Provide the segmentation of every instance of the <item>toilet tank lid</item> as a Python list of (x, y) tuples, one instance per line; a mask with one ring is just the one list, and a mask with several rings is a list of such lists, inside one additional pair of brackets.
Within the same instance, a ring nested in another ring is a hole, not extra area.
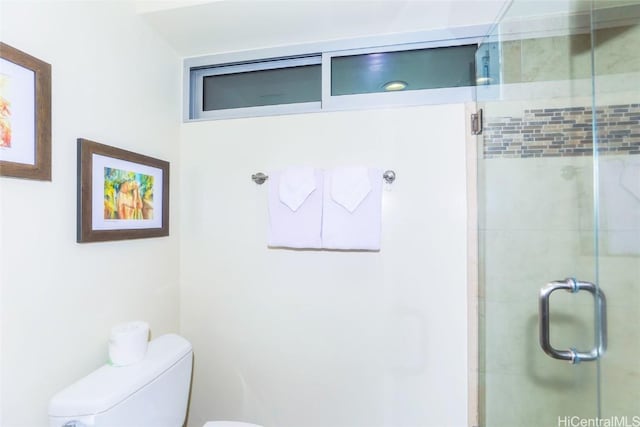
[(174, 334), (168, 334), (159, 337), (149, 342), (148, 349), (142, 361), (132, 365), (120, 367), (116, 367), (106, 364), (75, 383), (62, 390), (51, 399), (49, 406), (49, 416), (68, 417), (99, 414), (113, 407), (148, 384), (180, 360), (186, 356), (191, 357), (192, 346), (186, 339)]

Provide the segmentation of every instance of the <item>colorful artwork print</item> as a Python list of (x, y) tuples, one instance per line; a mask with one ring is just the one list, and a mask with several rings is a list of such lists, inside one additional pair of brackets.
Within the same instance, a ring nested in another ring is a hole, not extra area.
[(10, 117), (11, 118), (10, 102), (7, 98), (7, 87), (9, 83), (9, 80), (8, 76), (0, 74), (0, 147), (11, 148), (11, 139), (12, 137)]
[[(22, 172), (27, 173), (28, 171), (20, 168), (19, 164), (31, 169), (39, 167), (36, 151), (44, 148), (38, 144), (44, 122), (39, 122), (37, 117), (38, 101), (36, 90), (37, 77), (33, 70), (14, 62), (8, 60), (3, 57), (0, 61), (0, 161), (15, 163), (19, 165), (5, 165), (5, 167), (18, 168), (13, 170), (18, 171), (19, 177), (23, 177)], [(6, 46), (0, 43), (3, 55)], [(46, 152), (40, 154), (46, 157)]]
[(154, 177), (152, 176), (114, 168), (104, 167), (104, 220), (146, 220), (153, 219), (153, 191)]

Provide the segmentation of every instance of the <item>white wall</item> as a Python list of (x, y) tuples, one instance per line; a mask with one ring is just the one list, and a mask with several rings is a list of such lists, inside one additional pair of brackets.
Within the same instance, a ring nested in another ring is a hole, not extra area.
[[(0, 178), (1, 255), (0, 260), (2, 357), (0, 373), (2, 379), (0, 424), (4, 427), (33, 427), (47, 425), (47, 401), (57, 391), (105, 362), (109, 328), (118, 322), (140, 318), (149, 321), (155, 336), (178, 329), (178, 283), (179, 231), (178, 155), (180, 92), (180, 59), (135, 13), (135, 4), (128, 2), (15, 2), (3, 0), (0, 24), (2, 41), (52, 64), (53, 102), (53, 180), (47, 182)], [(171, 237), (123, 242), (76, 244), (76, 140), (79, 136), (168, 160), (172, 165)]]
[[(272, 427), (466, 426), (467, 402), (466, 213), (464, 107), (460, 105), (305, 115), (185, 124), (179, 136), (180, 60), (136, 14), (133, 3), (123, 2), (3, 2), (0, 39), (53, 65), (53, 182), (0, 178), (0, 302), (1, 306), (0, 423), (3, 427), (45, 426), (48, 399), (57, 391), (105, 362), (107, 330), (117, 322), (138, 318), (150, 321), (154, 336), (177, 329), (193, 342), (196, 354), (190, 425), (200, 427), (207, 419), (244, 419)], [(271, 250), (265, 248), (266, 189), (250, 182), (250, 173), (302, 162), (324, 167), (342, 164), (363, 163), (397, 170), (399, 180), (385, 192), (383, 250), (379, 253), (355, 253)], [(171, 236), (167, 238), (76, 245), (76, 139), (80, 136), (172, 161)]]
[[(181, 332), (194, 344), (195, 366), (189, 426), (199, 427), (207, 420), (231, 419), (250, 421), (269, 427), (439, 427), (467, 425), (467, 297), (465, 115), (463, 104), (398, 109), (324, 113), (183, 124), (181, 151)], [(266, 186), (258, 186), (249, 179), (251, 174), (294, 164), (307, 164), (321, 168), (354, 163), (394, 169), (399, 177), (383, 194), (383, 241), (380, 253), (282, 250), (266, 248)]]

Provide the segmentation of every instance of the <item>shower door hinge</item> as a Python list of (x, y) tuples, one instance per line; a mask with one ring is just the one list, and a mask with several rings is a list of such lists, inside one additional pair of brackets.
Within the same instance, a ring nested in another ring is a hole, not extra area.
[(481, 135), (483, 130), (483, 110), (479, 109), (477, 113), (475, 113), (471, 114), (471, 131), (472, 135)]

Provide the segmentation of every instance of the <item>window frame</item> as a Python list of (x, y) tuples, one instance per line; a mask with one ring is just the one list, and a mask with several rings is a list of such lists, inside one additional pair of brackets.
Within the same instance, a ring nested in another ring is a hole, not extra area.
[(467, 45), (478, 44), (478, 40), (474, 38), (461, 38), (454, 40), (441, 40), (426, 42), (368, 48), (350, 49), (323, 53), (322, 84), (322, 93), (323, 109), (330, 110), (342, 110), (381, 107), (408, 106), (455, 103), (473, 101), (475, 92), (475, 86), (470, 86), (430, 89), (410, 90), (404, 91), (341, 95), (331, 95), (332, 58), (344, 56), (363, 55), (375, 53), (383, 53)]
[(320, 110), (321, 101), (292, 103), (271, 105), (211, 110), (203, 110), (204, 77), (234, 74), (257, 71), (273, 70), (289, 68), (300, 66), (315, 65), (322, 66), (320, 54), (289, 58), (278, 58), (234, 64), (226, 64), (203, 68), (192, 68), (190, 72), (190, 89), (191, 93), (190, 100), (191, 113), (190, 117), (203, 120), (222, 119), (241, 117), (253, 117), (257, 116), (285, 114), (289, 112), (310, 112)]
[[(485, 38), (490, 29), (490, 25), (476, 25), (472, 26), (434, 30), (412, 33), (370, 37), (310, 44), (281, 47), (188, 58), (184, 59), (183, 100), (183, 122), (252, 117), (349, 110), (470, 102), (475, 100), (475, 86), (345, 95), (331, 95), (331, 58), (341, 56), (466, 45), (474, 44), (479, 45)], [(202, 82), (203, 76), (281, 68), (285, 68), (291, 64), (305, 65), (304, 60), (316, 59), (321, 66), (321, 100), (317, 102), (293, 103), (206, 111), (202, 111)]]

